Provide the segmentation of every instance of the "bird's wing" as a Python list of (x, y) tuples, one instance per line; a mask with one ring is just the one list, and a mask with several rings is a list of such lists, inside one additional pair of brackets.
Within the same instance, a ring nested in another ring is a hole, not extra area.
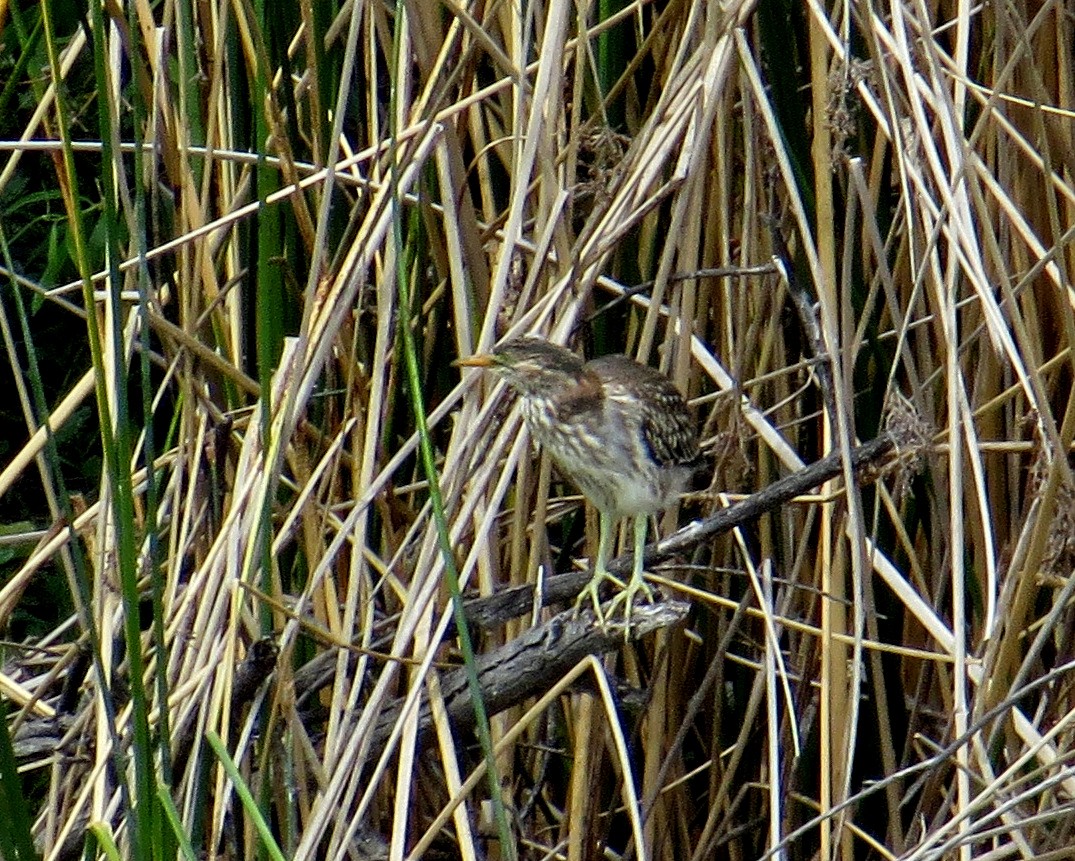
[(696, 464), (699, 456), (697, 433), (686, 402), (677, 387), (666, 377), (654, 369), (621, 355), (610, 355), (595, 359), (586, 366), (600, 377), (611, 397), (640, 398), (647, 406), (642, 412), (642, 433), (654, 460), (663, 466)]
[(654, 387), (652, 404), (659, 405), (659, 412), (646, 412), (643, 419), (643, 433), (654, 459), (662, 465), (693, 464), (699, 457), (697, 435), (683, 397), (675, 386), (662, 378), (666, 385)]

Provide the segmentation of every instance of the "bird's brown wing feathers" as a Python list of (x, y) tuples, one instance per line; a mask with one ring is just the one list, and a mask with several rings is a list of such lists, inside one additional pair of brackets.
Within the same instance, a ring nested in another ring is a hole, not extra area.
[(691, 418), (681, 394), (669, 383), (673, 391), (666, 390), (655, 395), (655, 402), (661, 403), (662, 412), (657, 415), (647, 414), (643, 421), (643, 431), (648, 445), (656, 461), (663, 465), (691, 465), (697, 462), (699, 455), (698, 440)]
[(608, 355), (593, 360), (587, 364), (586, 369), (596, 374), (605, 385), (620, 389), (642, 400), (648, 407), (643, 411), (642, 429), (646, 442), (655, 461), (662, 466), (689, 465), (696, 463), (699, 456), (698, 440), (692, 419), (682, 394), (670, 380), (654, 369), (622, 355)]

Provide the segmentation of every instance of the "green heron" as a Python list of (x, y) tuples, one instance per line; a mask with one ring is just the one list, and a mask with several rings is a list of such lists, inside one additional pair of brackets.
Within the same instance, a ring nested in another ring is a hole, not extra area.
[[(600, 514), (599, 543), (594, 575), (576, 602), (576, 613), (589, 596), (600, 624), (605, 625), (598, 593), (604, 580), (611, 580), (621, 589), (609, 606), (609, 617), (621, 602), (625, 608), (625, 622), (629, 624), (634, 598), (640, 592), (650, 601), (653, 593), (643, 580), (643, 555), (649, 516), (668, 508), (683, 491), (694, 470), (699, 456), (698, 439), (684, 398), (672, 382), (662, 374), (623, 355), (608, 355), (586, 362), (566, 348), (536, 338), (524, 337), (507, 341), (490, 353), (461, 360), (456, 364), (493, 369), (520, 396), (522, 413), (532, 436), (548, 451), (560, 470), (596, 506)], [(634, 517), (634, 553), (632, 578), (626, 586), (607, 570), (615, 523), (625, 516)]]

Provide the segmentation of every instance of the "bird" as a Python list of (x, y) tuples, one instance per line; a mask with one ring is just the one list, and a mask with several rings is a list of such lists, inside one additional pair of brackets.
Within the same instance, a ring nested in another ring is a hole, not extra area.
[[(593, 577), (575, 601), (576, 616), (589, 599), (601, 628), (624, 606), (625, 637), (629, 631), (634, 600), (641, 594), (651, 604), (654, 594), (643, 578), (643, 555), (650, 516), (669, 508), (684, 491), (699, 463), (699, 441), (685, 398), (671, 380), (658, 371), (621, 354), (606, 355), (586, 361), (567, 348), (537, 337), (525, 336), (507, 340), (490, 352), (461, 359), (455, 364), (489, 369), (499, 375), (518, 396), (523, 417), (532, 437), (549, 454), (561, 473), (578, 487), (599, 511), (599, 542)], [(634, 556), (631, 578), (626, 585), (607, 569), (616, 523), (626, 517), (633, 517)], [(600, 606), (600, 588), (609, 580), (620, 589), (609, 604), (607, 617)]]

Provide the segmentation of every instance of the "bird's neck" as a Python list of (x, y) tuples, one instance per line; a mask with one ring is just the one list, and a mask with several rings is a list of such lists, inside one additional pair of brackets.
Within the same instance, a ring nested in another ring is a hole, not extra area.
[(569, 387), (555, 398), (554, 407), (559, 421), (568, 422), (585, 413), (603, 409), (604, 394), (600, 382), (594, 375), (583, 373), (579, 377), (575, 385)]

